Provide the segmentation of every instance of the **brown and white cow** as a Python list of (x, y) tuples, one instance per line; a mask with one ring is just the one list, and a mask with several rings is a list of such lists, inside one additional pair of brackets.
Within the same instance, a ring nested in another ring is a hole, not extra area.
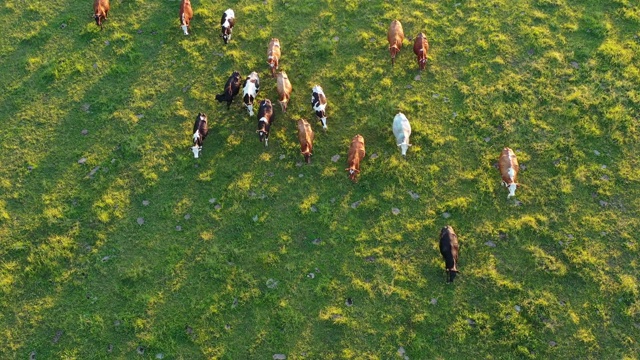
[(316, 115), (321, 122), (324, 130), (327, 130), (327, 122), (326, 111), (327, 99), (325, 93), (320, 85), (315, 85), (312, 89), (312, 94), (311, 101), (312, 107)]
[(193, 16), (193, 11), (191, 5), (190, 0), (182, 0), (181, 2), (179, 14), (181, 28), (185, 35), (189, 35), (188, 30), (190, 25), (190, 21)]
[(267, 61), (270, 67), (272, 77), (275, 77), (276, 70), (279, 66), (279, 59), (281, 55), (281, 48), (280, 43), (278, 38), (272, 38), (268, 46), (267, 57)]
[(304, 157), (307, 164), (309, 164), (311, 158), (313, 146), (314, 134), (310, 124), (304, 119), (300, 119), (297, 124), (298, 128), (298, 136), (300, 144), (301, 152)]
[(103, 21), (107, 19), (108, 14), (110, 7), (109, 0), (94, 0), (93, 8), (94, 10), (94, 15), (93, 17), (99, 27), (100, 25), (101, 31), (103, 28)]
[(243, 102), (247, 108), (250, 116), (254, 116), (253, 108), (253, 104), (260, 89), (259, 77), (256, 71), (254, 71), (246, 78), (245, 83), (243, 90)]
[(425, 33), (421, 33), (416, 36), (415, 42), (414, 40), (413, 50), (416, 55), (420, 70), (424, 70), (427, 60), (427, 54), (429, 49), (429, 45)]
[(401, 23), (397, 20), (392, 20), (388, 33), (389, 50), (391, 55), (392, 63), (393, 65), (395, 62), (395, 58), (397, 54), (400, 50), (402, 46), (402, 43), (404, 39), (404, 34), (403, 29)]
[(502, 185), (506, 186), (509, 191), (508, 198), (514, 196), (515, 196), (515, 190), (519, 185), (517, 182), (517, 175), (519, 171), (519, 165), (515, 154), (511, 148), (505, 147), (502, 151), (499, 160), (499, 169), (501, 174), (502, 180)]
[(221, 24), (221, 35), (226, 45), (231, 38), (232, 30), (235, 24), (235, 15), (233, 10), (229, 8), (223, 13), (220, 24)]
[(279, 99), (278, 101), (280, 104), (283, 112), (286, 112), (288, 104), (292, 90), (292, 86), (285, 71), (277, 73), (277, 90), (279, 95)]
[(273, 112), (273, 107), (271, 102), (269, 99), (265, 99), (260, 102), (257, 116), (258, 118), (257, 130), (256, 131), (258, 134), (260, 142), (264, 142), (266, 148), (268, 145), (268, 140), (270, 131), (270, 127), (275, 119)]
[(347, 164), (348, 166), (345, 170), (349, 172), (349, 177), (353, 182), (357, 182), (357, 176), (360, 172), (360, 162), (365, 156), (365, 145), (364, 138), (358, 134), (352, 140), (348, 154)]

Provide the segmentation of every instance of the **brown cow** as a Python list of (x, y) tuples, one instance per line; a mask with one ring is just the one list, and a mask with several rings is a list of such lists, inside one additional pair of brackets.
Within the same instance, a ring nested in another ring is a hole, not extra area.
[(275, 38), (272, 38), (269, 44), (268, 48), (267, 57), (268, 57), (267, 61), (270, 67), (271, 72), (273, 77), (275, 77), (275, 73), (278, 68), (279, 64), (279, 59), (281, 55), (281, 49), (279, 39)]
[(94, 7), (94, 18), (98, 27), (99, 25), (102, 31), (103, 28), (103, 21), (107, 19), (108, 14), (110, 7), (109, 0), (94, 0), (93, 9)]
[(304, 157), (307, 164), (311, 163), (310, 162), (310, 158), (312, 154), (314, 135), (313, 131), (310, 124), (304, 119), (300, 119), (297, 124), (298, 128), (298, 135), (300, 144), (301, 152)]
[(402, 43), (404, 39), (404, 34), (403, 29), (401, 23), (397, 20), (392, 20), (388, 33), (389, 50), (391, 55), (392, 63), (393, 64), (395, 63), (395, 59), (396, 55), (400, 50), (402, 46)]
[(501, 174), (502, 180), (502, 185), (506, 186), (509, 190), (508, 198), (514, 196), (515, 196), (515, 190), (519, 185), (517, 182), (517, 176), (519, 169), (519, 165), (515, 154), (511, 148), (505, 147), (502, 151), (499, 160), (499, 169)]
[(290, 95), (292, 91), (292, 86), (285, 71), (277, 73), (277, 89), (279, 96), (279, 102), (281, 106), (283, 112), (286, 112), (289, 99), (290, 99)]
[(360, 172), (360, 162), (365, 156), (365, 147), (364, 138), (358, 134), (352, 140), (349, 151), (348, 156), (348, 166), (345, 170), (349, 172), (349, 176), (352, 181), (355, 182), (357, 181), (356, 177)]
[(419, 33), (414, 41), (413, 50), (416, 55), (420, 70), (424, 70), (427, 60), (427, 54), (429, 49), (429, 45), (425, 33)]
[(179, 15), (181, 27), (185, 35), (189, 35), (188, 30), (190, 25), (190, 21), (193, 16), (193, 11), (191, 5), (190, 0), (182, 0), (180, 7)]

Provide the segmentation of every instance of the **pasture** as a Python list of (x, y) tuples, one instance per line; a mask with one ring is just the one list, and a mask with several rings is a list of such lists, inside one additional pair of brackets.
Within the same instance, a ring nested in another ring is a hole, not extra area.
[[(8, 0), (0, 3), (0, 159), (0, 358), (5, 359), (269, 359), (285, 355), (287, 359), (467, 359), (471, 358), (590, 359), (637, 359), (640, 352), (640, 241), (640, 4), (631, 0), (486, 0), (336, 0), (192, 1), (194, 13), (188, 37), (180, 29), (177, 0), (113, 0), (103, 32), (91, 18), (91, 0)], [(239, 95), (228, 110), (214, 99), (235, 69), (245, 78), (252, 70), (260, 74), (259, 98), (274, 101), (275, 118), (268, 148), (257, 141), (255, 116), (250, 118)], [(279, 69), (286, 71), (294, 88), (286, 115), (282, 113), (266, 60), (267, 43), (276, 36), (283, 46)], [(437, 249), (440, 229), (450, 223), (460, 240), (460, 273), (453, 284), (445, 284), (444, 263)], [(495, 165), (504, 146), (514, 149), (521, 167), (516, 198), (508, 198)], [(344, 171), (349, 143), (356, 133), (365, 136), (367, 154), (357, 184)], [(402, 158), (391, 130), (392, 119), (400, 109), (414, 129), (406, 158)], [(296, 120), (306, 117), (316, 133), (311, 164), (305, 164), (298, 145)], [(209, 117), (209, 133), (198, 160), (190, 153), (192, 122), (200, 111)], [(319, 83), (327, 95), (328, 132), (323, 131), (310, 106), (311, 88)], [(392, 67), (386, 35), (390, 21), (400, 19), (407, 38)], [(419, 72), (411, 41), (420, 31), (426, 33), (430, 46), (426, 70)], [(231, 6), (237, 21), (228, 45), (220, 38), (220, 16)]]

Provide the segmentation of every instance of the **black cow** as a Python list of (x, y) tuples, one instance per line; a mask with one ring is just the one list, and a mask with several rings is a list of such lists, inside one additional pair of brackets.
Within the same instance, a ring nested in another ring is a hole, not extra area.
[(265, 147), (268, 146), (268, 141), (270, 129), (271, 125), (275, 119), (273, 115), (273, 107), (271, 102), (268, 98), (260, 102), (259, 106), (258, 115), (257, 114), (258, 119), (257, 132), (258, 133), (260, 142), (264, 141)]
[(452, 283), (454, 280), (458, 272), (457, 266), (459, 251), (459, 246), (456, 234), (451, 226), (448, 225), (443, 227), (440, 234), (439, 249), (445, 261), (445, 266), (448, 277), (447, 278), (447, 283)]
[(222, 94), (216, 95), (216, 100), (220, 102), (226, 101), (228, 110), (234, 98), (239, 92), (240, 88), (240, 74), (238, 71), (234, 71), (227, 81), (225, 85), (224, 90)]
[(191, 149), (194, 155), (194, 158), (198, 158), (200, 153), (202, 149), (203, 142), (206, 137), (208, 133), (208, 129), (207, 116), (203, 113), (199, 113), (195, 121), (193, 129), (193, 136), (192, 134), (193, 145)]

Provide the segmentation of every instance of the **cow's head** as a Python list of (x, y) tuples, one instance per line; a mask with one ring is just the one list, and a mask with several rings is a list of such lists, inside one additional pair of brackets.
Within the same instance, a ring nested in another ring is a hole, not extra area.
[(227, 44), (231, 37), (231, 34), (232, 30), (230, 26), (224, 26), (223, 24), (222, 28), (222, 32), (221, 36), (223, 39), (225, 44)]
[(309, 164), (310, 164), (311, 161), (310, 161), (312, 154), (310, 150), (306, 150), (306, 151), (301, 152), (304, 157), (306, 163)]
[(192, 153), (193, 151), (194, 158), (199, 158), (199, 155), (202, 150), (202, 146), (195, 145), (191, 147)]
[(259, 121), (259, 127), (256, 131), (259, 137), (260, 142), (265, 142), (265, 146), (267, 146), (269, 130), (268, 122), (266, 118), (262, 117)]
[(102, 29), (102, 18), (101, 14), (97, 13), (95, 14), (94, 15), (94, 19), (96, 22), (97, 26), (100, 26)]
[(184, 34), (185, 35), (189, 35), (188, 32), (188, 24), (185, 17), (185, 13), (183, 12), (181, 16), (181, 29), (183, 30)]
[(199, 153), (201, 152), (202, 148), (202, 138), (198, 129), (196, 131), (193, 135), (192, 139), (193, 141), (193, 145), (191, 149), (194, 155), (194, 158), (199, 158)]
[(506, 184), (505, 185), (508, 189), (509, 191), (508, 198), (515, 196), (515, 191), (519, 185), (518, 183), (513, 182), (509, 184), (504, 183)]
[(395, 45), (390, 45), (389, 47), (390, 55), (391, 53), (392, 64), (395, 64), (395, 58), (398, 52), (400, 51), (397, 45), (393, 44)]
[(408, 147), (412, 146), (412, 144), (409, 144), (405, 142), (400, 144), (396, 145), (399, 147), (400, 147), (402, 156), (406, 156), (406, 153), (408, 149)]
[(427, 61), (426, 56), (423, 57), (418, 59), (419, 66), (420, 70), (424, 70)]
[(457, 275), (459, 271), (454, 267), (453, 269), (446, 269), (447, 275), (447, 283), (453, 283), (455, 278)]
[(253, 97), (249, 97), (249, 98), (251, 102), (250, 104), (245, 104), (249, 113), (250, 116), (253, 116), (254, 114), (253, 110), (253, 106), (252, 101), (253, 101)]
[(354, 167), (350, 167), (345, 169), (349, 174), (349, 178), (354, 182), (358, 181), (357, 180), (357, 176), (360, 172), (359, 170)]

